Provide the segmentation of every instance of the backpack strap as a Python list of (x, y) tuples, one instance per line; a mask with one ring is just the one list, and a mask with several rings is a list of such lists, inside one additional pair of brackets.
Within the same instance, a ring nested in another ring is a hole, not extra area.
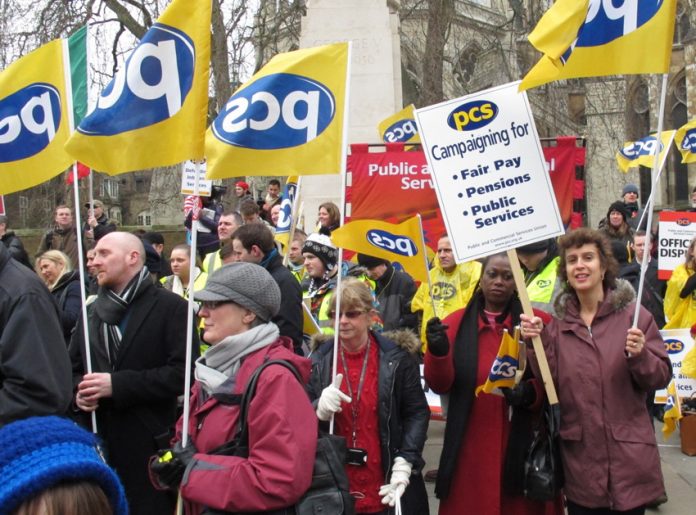
[(296, 367), (290, 361), (279, 359), (266, 361), (256, 369), (249, 379), (239, 402), (240, 407), (240, 411), (236, 434), (232, 440), (208, 452), (207, 454), (216, 455), (225, 455), (230, 454), (230, 451), (240, 448), (248, 448), (248, 443), (249, 430), (247, 421), (250, 404), (256, 392), (257, 384), (261, 373), (267, 368), (272, 365), (280, 365), (291, 371), (301, 385), (304, 383), (300, 374)]

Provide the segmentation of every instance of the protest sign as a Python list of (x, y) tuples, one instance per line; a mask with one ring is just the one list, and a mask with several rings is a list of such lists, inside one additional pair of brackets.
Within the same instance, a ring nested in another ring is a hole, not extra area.
[[(189, 160), (182, 163), (182, 176), (181, 193), (185, 195), (192, 195), (195, 193), (196, 167), (196, 163)], [(204, 161), (198, 165), (198, 196), (211, 196), (212, 188), (212, 180), (208, 180), (205, 178), (206, 174), (206, 163)]]
[(662, 280), (668, 280), (676, 267), (685, 262), (685, 256), (691, 241), (696, 235), (696, 212), (660, 211), (659, 216), (658, 268), (658, 278)]
[[(664, 341), (667, 353), (671, 361), (673, 369), (673, 376), (675, 380), (678, 394), (680, 398), (689, 398), (696, 393), (696, 379), (688, 377), (681, 373), (682, 363), (684, 358), (694, 345), (694, 340), (691, 336), (689, 327), (684, 329), (673, 329), (660, 331)], [(667, 396), (666, 388), (655, 392), (655, 403), (665, 403)]]
[(526, 94), (517, 92), (518, 81), (417, 110), (416, 114), (424, 150), (428, 162), (446, 227), (450, 236), (456, 262), (463, 262), (563, 234), (563, 226)]

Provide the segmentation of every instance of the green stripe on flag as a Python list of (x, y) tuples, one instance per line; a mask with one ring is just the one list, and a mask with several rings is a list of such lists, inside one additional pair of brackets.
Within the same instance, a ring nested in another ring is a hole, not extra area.
[(86, 114), (87, 108), (87, 51), (86, 47), (87, 27), (85, 25), (68, 38), (68, 43), (70, 62), (74, 121), (75, 127), (79, 124)]

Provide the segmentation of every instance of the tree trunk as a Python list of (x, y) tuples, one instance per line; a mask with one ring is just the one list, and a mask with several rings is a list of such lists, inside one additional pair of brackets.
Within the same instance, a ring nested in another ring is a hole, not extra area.
[(443, 65), (446, 40), (452, 17), (454, 13), (454, 0), (428, 0), (428, 22), (425, 46), (423, 57), (422, 80), (422, 87), (420, 92), (419, 107), (435, 104), (444, 100), (443, 83)]

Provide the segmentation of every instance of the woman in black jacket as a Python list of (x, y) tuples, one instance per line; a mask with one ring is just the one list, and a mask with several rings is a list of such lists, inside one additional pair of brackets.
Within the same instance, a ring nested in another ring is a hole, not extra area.
[[(420, 346), (418, 339), (410, 330), (381, 335), (370, 330), (373, 311), (372, 295), (367, 285), (358, 279), (347, 278), (342, 281), (340, 310), (338, 372), (332, 382), (332, 368), (334, 344), (330, 336), (312, 353), (313, 367), (310, 388), (317, 401), (317, 417), (326, 423), (334, 416), (336, 434), (346, 437), (346, 444), (349, 449), (347, 470), (351, 493), (356, 499), (356, 513), (387, 514), (395, 503), (395, 497), (400, 496), (403, 513), (418, 515), (428, 513), (428, 500), (421, 472), (424, 463), (422, 453), (427, 434), (429, 410), (421, 384), (418, 364), (414, 355)], [(335, 297), (330, 313), (335, 320)]]
[(70, 341), (72, 331), (75, 326), (80, 315), (81, 308), (80, 277), (78, 271), (73, 270), (70, 258), (63, 252), (56, 250), (50, 250), (37, 257), (37, 271), (45, 282), (60, 310), (60, 319), (63, 330), (63, 335), (67, 345)]

